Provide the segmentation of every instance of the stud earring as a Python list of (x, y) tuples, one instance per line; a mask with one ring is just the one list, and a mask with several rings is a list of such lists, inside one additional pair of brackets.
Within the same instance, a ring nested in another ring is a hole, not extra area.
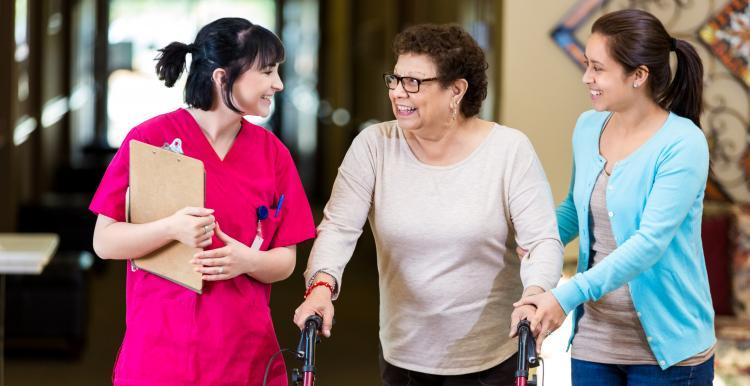
[(638, 84), (637, 83), (633, 83), (633, 88), (637, 88), (638, 86)]

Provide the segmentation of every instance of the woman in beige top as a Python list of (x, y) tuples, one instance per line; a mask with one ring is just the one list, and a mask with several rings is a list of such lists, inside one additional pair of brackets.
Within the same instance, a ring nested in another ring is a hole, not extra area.
[[(367, 127), (353, 142), (339, 170), (305, 273), (309, 296), (295, 312), (295, 323), (302, 328), (305, 319), (314, 313), (323, 316), (323, 334), (329, 337), (334, 309), (332, 302), (341, 292), (343, 272), (366, 220), (370, 221), (377, 248), (380, 300), (381, 376), (385, 385), (472, 384), (504, 385), (514, 380), (516, 342), (508, 336), (519, 319), (532, 316), (535, 309), (528, 307), (513, 310), (512, 303), (522, 294), (540, 293), (555, 286), (561, 274), (562, 254), (550, 189), (530, 141), (520, 132), (477, 117), (486, 93), (487, 81), (485, 56), (473, 37), (456, 25), (420, 25), (409, 28), (397, 36), (393, 47), (397, 60), (393, 73), (383, 75), (396, 120)], [(515, 230), (518, 244), (532, 251), (521, 262), (505, 244), (512, 240), (510, 222)]]

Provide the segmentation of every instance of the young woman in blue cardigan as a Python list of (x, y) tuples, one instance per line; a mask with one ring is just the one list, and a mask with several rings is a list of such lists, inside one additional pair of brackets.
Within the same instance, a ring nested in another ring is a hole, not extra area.
[[(540, 342), (562, 323), (567, 313), (573, 311), (574, 329), (571, 337), (572, 385), (711, 385), (713, 380), (714, 316), (701, 241), (701, 220), (709, 160), (707, 143), (700, 126), (703, 69), (700, 58), (688, 42), (671, 37), (657, 18), (641, 10), (624, 10), (606, 14), (596, 21), (586, 45), (586, 71), (582, 79), (588, 89), (594, 109), (583, 113), (578, 119), (573, 136), (573, 172), (569, 194), (556, 211), (561, 240), (566, 244), (579, 236), (578, 273), (569, 281), (550, 291), (521, 299), (516, 305), (536, 305), (537, 312), (531, 322)], [(676, 54), (676, 71), (671, 81), (669, 60), (671, 51)]]

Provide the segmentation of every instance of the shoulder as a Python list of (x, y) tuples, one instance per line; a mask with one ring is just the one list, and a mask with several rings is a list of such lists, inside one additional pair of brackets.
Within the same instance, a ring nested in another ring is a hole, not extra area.
[(666, 135), (661, 135), (662, 146), (669, 152), (677, 150), (684, 151), (692, 157), (700, 155), (708, 158), (708, 143), (704, 132), (696, 125), (691, 120), (673, 113), (671, 113), (665, 125)]
[(670, 132), (670, 137), (674, 137), (679, 140), (701, 143), (707, 143), (706, 138), (703, 131), (689, 119), (673, 113), (670, 113), (666, 127)]
[(392, 121), (379, 122), (365, 127), (357, 136), (360, 140), (369, 141), (375, 140), (375, 141), (384, 139), (399, 138), (400, 134), (396, 120), (390, 120)]
[(243, 134), (250, 139), (250, 143), (259, 146), (260, 148), (253, 151), (260, 151), (270, 155), (275, 158), (279, 159), (290, 159), (291, 155), (289, 150), (286, 146), (272, 131), (268, 129), (250, 122), (243, 118), (242, 125)]
[(155, 116), (142, 122), (134, 127), (131, 131), (135, 136), (145, 140), (145, 139), (152, 138), (156, 136), (161, 136), (172, 127), (176, 126), (179, 120), (182, 119), (182, 115), (188, 113), (183, 109), (177, 109), (177, 110)]
[(530, 140), (521, 130), (495, 123), (493, 127), (491, 137), (497, 145), (511, 146), (513, 147), (521, 145), (531, 144)]
[(371, 149), (384, 147), (387, 142), (394, 140), (399, 141), (402, 135), (395, 120), (373, 124), (364, 128), (361, 132), (357, 134), (350, 147), (353, 149), (360, 149), (367, 148)]

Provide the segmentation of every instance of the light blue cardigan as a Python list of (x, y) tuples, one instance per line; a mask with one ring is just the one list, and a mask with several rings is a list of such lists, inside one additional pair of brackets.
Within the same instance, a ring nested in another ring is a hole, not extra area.
[(629, 284), (632, 300), (652, 351), (661, 368), (665, 369), (709, 348), (715, 343), (714, 316), (701, 240), (701, 222), (704, 194), (709, 164), (707, 141), (702, 131), (690, 120), (671, 113), (664, 125), (644, 144), (615, 165), (606, 190), (606, 202), (617, 249), (594, 267), (589, 269), (590, 245), (589, 204), (594, 184), (606, 161), (599, 153), (599, 137), (610, 113), (591, 110), (580, 115), (573, 136), (573, 173), (569, 194), (556, 211), (561, 240), (566, 244), (581, 235), (577, 273), (571, 280), (552, 291), (566, 313), (575, 309), (572, 339), (585, 302), (594, 301), (625, 284)]

